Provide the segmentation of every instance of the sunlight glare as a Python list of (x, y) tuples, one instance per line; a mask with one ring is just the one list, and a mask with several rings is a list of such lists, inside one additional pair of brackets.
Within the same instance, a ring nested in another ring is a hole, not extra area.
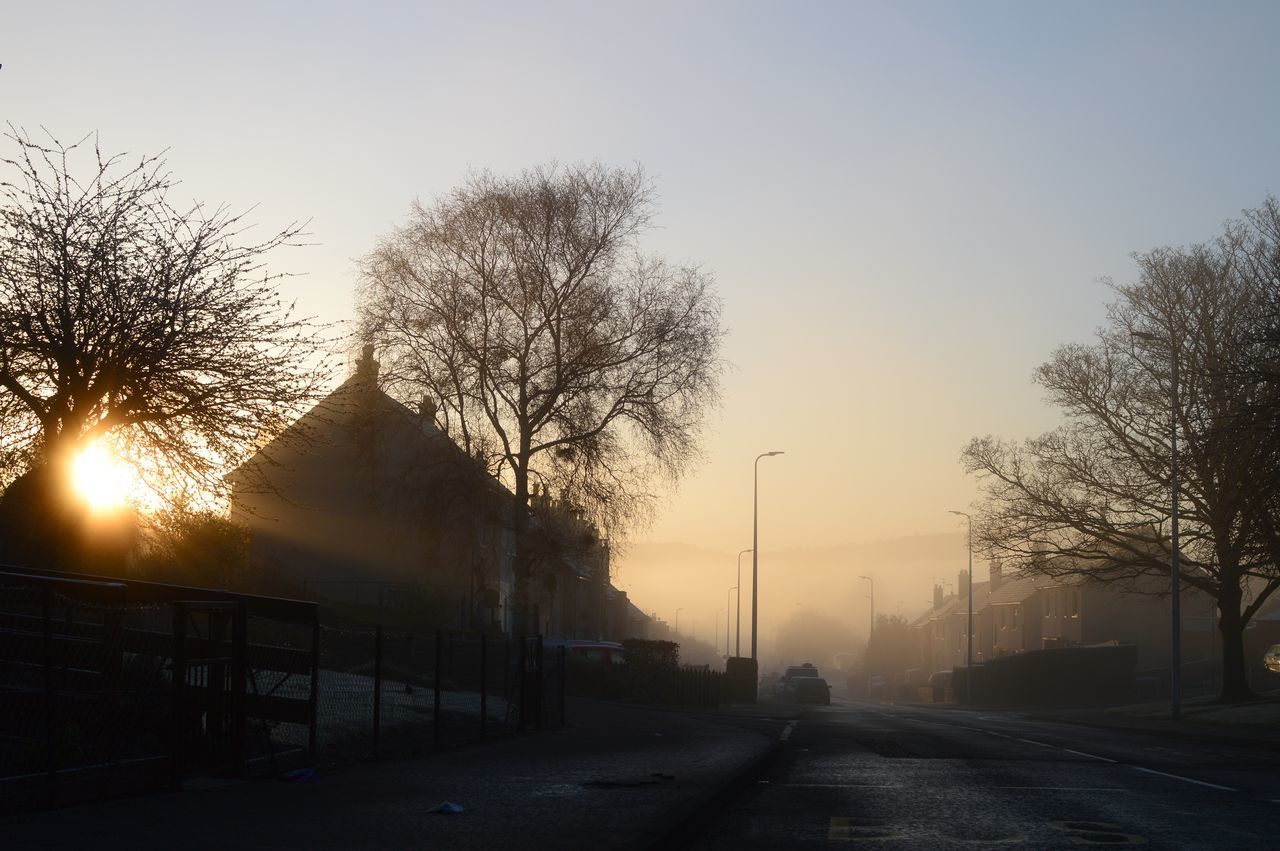
[(93, 509), (101, 510), (116, 507), (123, 504), (129, 486), (125, 467), (106, 449), (97, 443), (82, 451), (73, 464), (73, 484), (76, 491)]

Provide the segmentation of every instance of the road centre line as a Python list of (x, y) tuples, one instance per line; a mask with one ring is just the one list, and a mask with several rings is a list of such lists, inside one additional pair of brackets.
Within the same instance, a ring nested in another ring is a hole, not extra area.
[(1024, 738), (1017, 738), (1014, 740), (1021, 742), (1047, 748), (1054, 748), (1055, 746), (1045, 743)]
[(1112, 759), (1067, 748), (1063, 747), (1060, 749), (1066, 752), (1111, 764), (1116, 764), (1117, 760)]
[(1232, 787), (1211, 783), (1143, 767), (1132, 765), (1129, 767), (1135, 770), (1201, 786), (1229, 792), (1237, 792), (1238, 790)]
[(839, 789), (872, 788), (891, 789), (906, 788), (901, 784), (854, 784), (832, 783), (779, 783), (773, 785), (785, 788), (832, 788)]
[(792, 720), (785, 726), (780, 735), (779, 740), (782, 741), (788, 741), (798, 721)]
[(986, 788), (1001, 790), (1028, 790), (1053, 791), (1098, 792), (1130, 792), (1131, 790), (1121, 787), (1076, 787), (1054, 786), (995, 786)]

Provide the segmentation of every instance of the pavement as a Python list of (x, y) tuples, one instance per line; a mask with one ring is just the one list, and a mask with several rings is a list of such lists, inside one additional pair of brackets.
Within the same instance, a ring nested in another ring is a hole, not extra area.
[(1180, 720), (1171, 719), (1168, 702), (1107, 708), (1072, 708), (1040, 709), (1025, 711), (1026, 716), (1093, 727), (1172, 738), (1192, 742), (1231, 744), (1273, 750), (1280, 749), (1280, 699), (1271, 697), (1242, 704), (1222, 705), (1210, 699), (1197, 699), (1184, 703)]
[[(0, 844), (6, 849), (355, 849), (644, 848), (680, 845), (682, 834), (734, 792), (771, 753), (793, 708), (735, 709), (712, 713), (670, 711), (634, 705), (570, 698), (566, 728), (515, 736), (416, 758), (373, 764), (320, 775), (310, 782), (267, 780), (214, 784), (211, 788), (97, 803), (0, 819)], [(463, 809), (456, 813), (435, 812), (445, 801)]]

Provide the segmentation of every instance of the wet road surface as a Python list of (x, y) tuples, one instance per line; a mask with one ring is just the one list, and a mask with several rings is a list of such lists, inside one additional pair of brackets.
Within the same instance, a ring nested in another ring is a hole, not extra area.
[(784, 848), (861, 845), (878, 849), (983, 848), (1067, 849), (1101, 845), (1166, 848), (1244, 849), (1280, 847), (1280, 751), (1208, 744), (1038, 720), (1019, 713), (849, 703), (836, 700), (831, 706), (805, 708), (798, 720), (774, 723), (781, 748), (765, 773), (709, 822), (689, 847), (701, 849)]

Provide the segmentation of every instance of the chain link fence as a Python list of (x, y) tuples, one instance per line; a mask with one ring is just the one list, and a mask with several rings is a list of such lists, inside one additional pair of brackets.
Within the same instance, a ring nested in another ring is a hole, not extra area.
[(544, 653), (541, 638), (412, 633), (321, 626), (315, 605), (148, 583), (0, 573), (0, 811), (17, 811), (180, 784), (187, 776), (280, 774), (462, 744), (525, 729), (564, 724), (564, 652)]

